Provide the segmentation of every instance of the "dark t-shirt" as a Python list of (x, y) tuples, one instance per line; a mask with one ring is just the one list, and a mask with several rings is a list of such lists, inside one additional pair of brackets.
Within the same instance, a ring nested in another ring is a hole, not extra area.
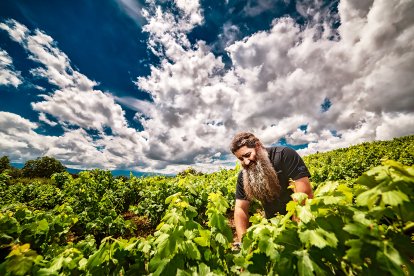
[[(277, 147), (266, 148), (270, 159), (277, 173), (281, 188), (280, 196), (274, 200), (270, 201), (262, 202), (266, 218), (274, 217), (277, 212), (283, 215), (287, 213), (286, 209), (286, 205), (291, 199), (290, 195), (294, 192), (290, 189), (288, 189), (289, 183), (289, 179), (297, 180), (303, 177), (310, 177), (310, 174), (303, 160), (296, 151), (288, 147)], [(240, 199), (247, 200), (244, 189), (242, 171), (240, 171), (237, 182), (236, 193), (236, 199)]]

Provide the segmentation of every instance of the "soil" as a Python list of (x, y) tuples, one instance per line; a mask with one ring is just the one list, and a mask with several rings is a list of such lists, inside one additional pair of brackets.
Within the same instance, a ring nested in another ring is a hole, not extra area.
[(125, 220), (129, 220), (136, 226), (135, 235), (135, 236), (140, 237), (144, 237), (144, 238), (155, 233), (155, 227), (151, 225), (147, 217), (137, 215), (130, 211), (128, 211), (122, 215)]
[[(147, 217), (137, 215), (130, 211), (128, 211), (123, 214), (123, 218), (126, 220), (130, 220), (136, 227), (135, 236), (140, 237), (144, 237), (144, 238), (155, 233), (156, 229), (155, 228), (149, 221)], [(234, 212), (233, 210), (229, 210), (226, 215), (230, 227), (233, 233), (233, 242), (235, 242), (237, 236), (234, 221)]]

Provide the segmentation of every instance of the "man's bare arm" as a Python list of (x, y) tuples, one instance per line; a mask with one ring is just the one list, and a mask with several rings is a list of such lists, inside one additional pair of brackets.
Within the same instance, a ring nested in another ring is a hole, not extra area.
[(236, 199), (234, 215), (234, 221), (236, 229), (237, 235), (237, 241), (240, 242), (242, 237), (246, 232), (249, 225), (249, 215), (248, 213), (250, 201), (246, 200), (244, 200)]
[(295, 180), (295, 187), (294, 192), (296, 193), (300, 192), (304, 193), (308, 195), (308, 198), (313, 198), (313, 193), (311, 185), (308, 177), (302, 177), (302, 178)]
[[(313, 193), (311, 185), (308, 177), (302, 177), (302, 178), (295, 180), (295, 185), (294, 192), (296, 193), (300, 192), (304, 193), (308, 195), (308, 198), (313, 198)], [(293, 221), (298, 222), (300, 221), (299, 218), (294, 215), (293, 214), (292, 219)]]

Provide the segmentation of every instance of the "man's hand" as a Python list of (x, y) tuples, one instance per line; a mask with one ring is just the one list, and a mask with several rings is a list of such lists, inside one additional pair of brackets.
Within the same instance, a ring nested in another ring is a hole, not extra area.
[(237, 252), (241, 250), (241, 242), (234, 242), (232, 245), (232, 251), (237, 251)]

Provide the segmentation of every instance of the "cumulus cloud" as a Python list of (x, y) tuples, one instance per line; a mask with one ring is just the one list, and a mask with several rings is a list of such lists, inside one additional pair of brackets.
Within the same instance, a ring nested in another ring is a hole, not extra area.
[(149, 147), (146, 152), (147, 156), (153, 159), (174, 163), (183, 162), (190, 165), (197, 156), (205, 154), (215, 154), (218, 149), (216, 145), (226, 140), (226, 128), (223, 121), (231, 122), (231, 112), (217, 114), (216, 111), (225, 109), (233, 101), (236, 94), (231, 88), (221, 85), (215, 74), (224, 68), (224, 64), (210, 53), (204, 44), (200, 43), (194, 49), (184, 52), (179, 61), (171, 63), (164, 59), (162, 68), (152, 68), (151, 78), (141, 78), (137, 81), (140, 88), (150, 92), (153, 97), (154, 102), (150, 112), (146, 114), (149, 118), (142, 118), (141, 123), (150, 134), (149, 141)]
[[(40, 95), (44, 101), (32, 102), (32, 109), (39, 112), (39, 120), (53, 127), (59, 124), (66, 130), (62, 136), (56, 137), (41, 147), (35, 148), (31, 152), (35, 155), (40, 153), (54, 156), (73, 166), (114, 168), (119, 167), (135, 167), (138, 163), (145, 164), (145, 157), (141, 155), (145, 142), (145, 133), (141, 133), (134, 129), (129, 127), (123, 110), (115, 101), (114, 97), (108, 93), (93, 88), (98, 84), (73, 68), (67, 55), (60, 51), (54, 39), (39, 30), (31, 31), (15, 20), (6, 20), (0, 27), (8, 32), (11, 38), (22, 45), (31, 59), (42, 66), (30, 70), (36, 76), (46, 79), (57, 88), (48, 94)], [(27, 130), (26, 138), (35, 133)], [(35, 134), (33, 138), (36, 142), (39, 135)], [(37, 128), (35, 125), (31, 125), (31, 129)]]
[(0, 47), (0, 85), (6, 85), (6, 86), (10, 85), (16, 87), (18, 87), (22, 82), (21, 72), (15, 70), (14, 68), (12, 59), (4, 49), (3, 51)]
[(162, 57), (167, 57), (168, 59), (176, 61), (179, 56), (186, 53), (184, 52), (192, 47), (186, 35), (189, 32), (196, 26), (203, 22), (199, 1), (181, 0), (175, 0), (175, 9), (168, 11), (163, 11), (161, 6), (157, 5), (154, 0), (148, 1), (148, 2), (149, 5), (147, 9), (143, 9), (143, 15), (146, 19), (148, 23), (143, 27), (143, 31), (149, 32), (150, 37), (148, 41), (148, 45), (151, 51), (156, 55)]
[(375, 131), (375, 135), (377, 139), (384, 140), (393, 139), (391, 138), (402, 136), (409, 134), (412, 134), (414, 127), (413, 129), (414, 114), (410, 113), (409, 114), (405, 113), (386, 113), (382, 118), (381, 123), (377, 125)]
[(100, 167), (99, 168), (113, 169), (125, 167), (130, 168), (137, 166), (138, 160), (134, 154), (138, 154), (136, 148), (137, 142), (120, 136), (107, 136), (94, 139), (82, 128), (65, 132), (62, 136), (50, 136), (37, 133), (38, 125), (16, 114), (5, 112), (0, 112), (0, 148), (3, 155), (7, 155), (15, 162), (22, 162), (42, 156), (52, 156), (63, 162), (66, 166), (83, 169)]
[(8, 32), (11, 38), (15, 41), (20, 43), (23, 42), (29, 31), (27, 27), (22, 24), (21, 24), (14, 20), (10, 19), (5, 22), (1, 22), (0, 25), (0, 29), (2, 29)]
[[(307, 24), (313, 25), (316, 24), (327, 24), (331, 26), (339, 20), (338, 13), (334, 12), (337, 1), (333, 1), (309, 0), (300, 0), (295, 2), (297, 12), (305, 19), (307, 20)], [(366, 6), (371, 1), (360, 1), (362, 6)]]
[(13, 161), (25, 161), (28, 159), (44, 155), (50, 144), (54, 142), (55, 138), (50, 136), (40, 135), (34, 131), (38, 126), (34, 123), (16, 114), (5, 112), (0, 112), (0, 148), (3, 155), (8, 155)]
[(201, 24), (203, 20), (203, 16), (201, 14), (200, 4), (199, 1), (189, 0), (176, 0), (174, 1), (177, 6), (182, 14), (181, 20), (188, 20), (188, 23), (192, 25), (196, 25)]
[[(160, 36), (148, 42), (151, 47), (157, 45), (167, 53), (160, 66), (152, 67), (150, 76), (138, 79), (137, 85), (151, 94), (155, 100), (149, 118), (142, 118), (141, 122), (150, 134), (150, 158), (167, 160), (206, 160), (218, 152), (227, 152), (227, 143), (235, 132), (243, 130), (254, 131), (268, 146), (283, 137), (291, 144), (309, 143), (309, 148), (301, 150), (302, 154), (333, 149), (371, 140), (396, 137), (413, 133), (414, 125), (410, 119), (414, 110), (414, 82), (410, 75), (414, 70), (414, 51), (412, 42), (414, 37), (414, 18), (409, 11), (413, 8), (413, 2), (401, 1), (394, 3), (380, 0), (362, 4), (358, 1), (340, 1), (338, 14), (334, 14), (330, 6), (324, 7), (321, 1), (300, 1), (297, 6), (299, 13), (310, 19), (305, 27), (298, 24), (291, 17), (274, 20), (270, 30), (256, 33), (226, 47), (232, 62), (232, 68), (226, 71), (219, 57), (213, 56), (209, 48), (201, 42), (189, 46), (185, 36), (187, 28), (175, 28), (175, 33), (169, 36), (154, 32)], [(181, 22), (159, 8), (156, 14), (157, 22)], [(323, 113), (320, 107), (327, 99), (333, 104)], [(337, 30), (332, 27), (339, 19), (341, 24)], [(306, 132), (298, 128), (302, 125), (307, 125)], [(152, 34), (153, 28), (145, 28)], [(153, 150), (156, 145), (160, 145), (157, 150)], [(174, 53), (172, 57), (167, 52)]]
[(56, 122), (54, 122), (48, 119), (46, 114), (41, 112), (39, 115), (39, 121), (43, 122), (53, 127), (54, 126), (58, 125), (58, 123)]
[(240, 36), (240, 30), (238, 26), (233, 24), (230, 22), (226, 22), (222, 27), (222, 32), (218, 35), (218, 39), (213, 48), (217, 51), (217, 50), (220, 51), (235, 42)]
[(124, 116), (124, 112), (120, 106), (116, 104), (113, 98), (109, 95), (97, 90), (86, 91), (83, 93), (75, 88), (69, 88), (55, 91), (51, 96), (47, 95), (43, 95), (44, 101), (33, 103), (32, 104), (33, 109), (37, 111), (50, 114), (57, 118), (63, 125), (75, 125), (87, 129), (89, 128), (98, 130), (103, 132), (105, 127), (110, 127), (115, 133), (122, 133), (127, 127), (127, 123)]
[[(103, 132), (104, 128), (108, 127), (118, 134), (124, 134), (129, 132), (127, 122), (124, 116), (124, 112), (120, 106), (116, 104), (112, 95), (93, 88), (98, 84), (79, 72), (73, 69), (66, 54), (60, 51), (53, 39), (38, 29), (33, 32), (28, 31), (26, 27), (14, 20), (7, 20), (4, 29), (7, 30), (12, 38), (21, 44), (28, 52), (31, 59), (43, 66), (31, 70), (32, 74), (46, 79), (59, 88), (49, 94), (41, 95), (44, 99), (44, 101), (32, 103), (33, 109), (44, 114), (48, 114), (55, 117), (64, 125), (75, 125), (86, 129), (91, 128)], [(22, 35), (16, 36), (15, 33), (22, 33), (15, 30), (25, 30)], [(44, 120), (44, 115), (40, 117)]]

